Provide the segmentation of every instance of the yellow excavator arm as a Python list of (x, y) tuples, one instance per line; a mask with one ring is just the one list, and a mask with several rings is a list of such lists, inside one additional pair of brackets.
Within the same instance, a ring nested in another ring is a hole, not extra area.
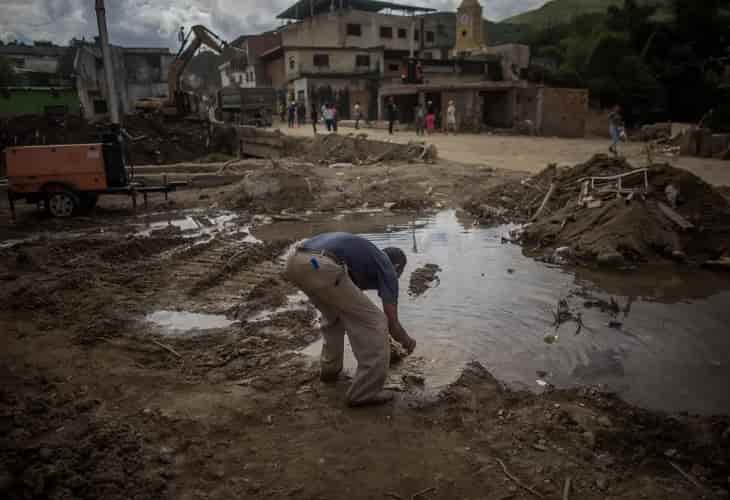
[[(181, 77), (185, 69), (195, 54), (202, 45), (205, 45), (220, 55), (229, 45), (214, 33), (202, 25), (197, 25), (192, 27), (184, 41), (182, 46), (173, 62), (171, 63), (168, 74), (168, 97), (170, 105), (175, 106), (178, 93), (180, 89), (180, 83)], [(230, 47), (236, 50), (241, 50), (234, 47)], [(192, 41), (189, 40), (193, 37)]]

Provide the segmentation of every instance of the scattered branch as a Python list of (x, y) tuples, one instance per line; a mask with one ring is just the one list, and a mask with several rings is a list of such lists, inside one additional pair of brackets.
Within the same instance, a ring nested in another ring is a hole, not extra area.
[(182, 359), (182, 355), (180, 354), (175, 350), (171, 347), (156, 340), (152, 340), (153, 343), (162, 348), (166, 350), (178, 358)]
[(545, 497), (532, 488), (528, 486), (523, 483), (509, 472), (506, 466), (502, 460), (498, 458), (495, 459), (500, 465), (506, 477), (507, 477), (511, 480), (517, 485), (526, 491), (530, 493), (536, 497), (542, 499)]

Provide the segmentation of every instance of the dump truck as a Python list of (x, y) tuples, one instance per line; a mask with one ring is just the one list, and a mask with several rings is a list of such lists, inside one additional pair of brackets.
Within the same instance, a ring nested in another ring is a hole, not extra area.
[(272, 88), (264, 88), (260, 87), (252, 88), (227, 87), (218, 91), (218, 119), (224, 122), (257, 127), (272, 127), (276, 100), (276, 91)]
[(148, 193), (169, 193), (184, 183), (177, 182), (158, 185), (147, 185), (134, 181), (133, 175), (126, 166), (122, 140), (119, 133), (104, 134), (100, 143), (46, 145), (7, 147), (4, 152), (8, 186), (7, 191), (11, 215), (15, 220), (15, 202), (21, 200), (42, 206), (55, 217), (68, 217), (81, 211), (94, 209), (100, 195), (127, 195), (131, 197), (135, 208), (138, 195), (142, 195), (146, 202)]

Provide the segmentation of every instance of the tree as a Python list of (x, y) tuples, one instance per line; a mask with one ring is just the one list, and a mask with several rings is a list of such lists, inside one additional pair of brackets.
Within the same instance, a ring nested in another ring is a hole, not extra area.
[(0, 87), (5, 87), (14, 85), (15, 81), (15, 73), (13, 67), (9, 61), (5, 57), (0, 56)]

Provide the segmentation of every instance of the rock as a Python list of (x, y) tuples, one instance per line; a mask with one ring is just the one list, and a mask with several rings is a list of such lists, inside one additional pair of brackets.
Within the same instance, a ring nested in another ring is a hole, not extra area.
[(610, 427), (612, 426), (612, 422), (610, 418), (606, 416), (601, 416), (597, 418), (597, 423), (605, 427)]
[(590, 448), (595, 448), (596, 444), (596, 437), (594, 433), (590, 431), (585, 431), (582, 435), (582, 436), (586, 443)]
[(674, 250), (671, 255), (672, 259), (678, 262), (685, 262), (687, 259), (687, 255), (683, 252), (679, 250)]
[(403, 380), (405, 384), (410, 385), (423, 386), (425, 382), (425, 377), (418, 375), (408, 374), (402, 376), (402, 380)]
[(608, 490), (609, 485), (609, 481), (607, 476), (606, 476), (602, 474), (596, 477), (596, 481), (595, 482), (596, 486), (599, 490), (604, 492)]
[(598, 264), (604, 267), (619, 267), (625, 264), (625, 260), (623, 255), (618, 252), (612, 251), (608, 251), (602, 253), (598, 255), (597, 260)]

